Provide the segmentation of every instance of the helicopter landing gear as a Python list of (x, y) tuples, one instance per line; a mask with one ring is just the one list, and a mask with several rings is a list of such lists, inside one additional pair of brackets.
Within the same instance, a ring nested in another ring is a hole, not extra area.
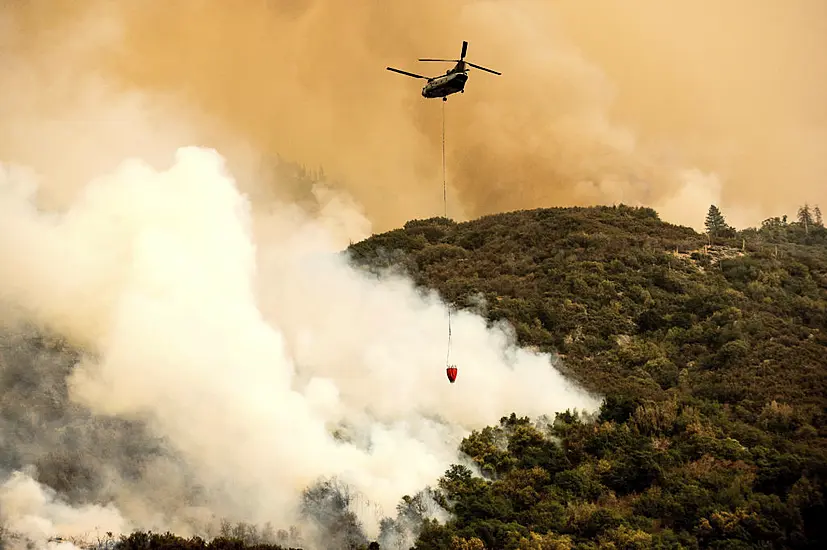
[(443, 96), (442, 100), (444, 101), (442, 102), (447, 102), (447, 97)]

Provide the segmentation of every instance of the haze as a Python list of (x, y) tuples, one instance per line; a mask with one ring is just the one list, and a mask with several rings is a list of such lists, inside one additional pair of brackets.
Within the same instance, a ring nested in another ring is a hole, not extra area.
[[(82, 459), (106, 474), (106, 488), (89, 497), (90, 506), (73, 508), (33, 482), (34, 473), (12, 472), (0, 496), (5, 522), (40, 538), (61, 530), (79, 531), (102, 518), (113, 531), (136, 527), (188, 529), (207, 512), (187, 508), (194, 483), (206, 493), (197, 505), (234, 519), (290, 521), (299, 491), (320, 476), (339, 474), (388, 512), (402, 496), (433, 482), (455, 458), (456, 443), (467, 430), (497, 421), (502, 414), (548, 414), (569, 408), (593, 410), (598, 401), (551, 369), (556, 358), (516, 349), (508, 330), (488, 329), (479, 315), (457, 315), (454, 335), (460, 378), (455, 386), (444, 381), (446, 309), (434, 296), (421, 297), (403, 277), (365, 277), (335, 255), (349, 241), (442, 212), (440, 141), (442, 103), (420, 97), (421, 82), (383, 70), (386, 65), (436, 75), (450, 65), (416, 63), (416, 57), (455, 57), (468, 39), (468, 60), (503, 72), (502, 77), (472, 70), (467, 90), (446, 103), (450, 215), (457, 220), (510, 209), (622, 202), (656, 207), (666, 219), (698, 228), (713, 201), (736, 226), (794, 211), (801, 202), (826, 203), (827, 5), (823, 2), (638, 2), (422, 1), (77, 2), (41, 1), (3, 3), (0, 36), (0, 320), (19, 319), (60, 334), (87, 353), (68, 381), (73, 404), (87, 412), (89, 434), (111, 417), (134, 420), (168, 443), (167, 454), (142, 463), (138, 481), (123, 473), (140, 446), (105, 456), (90, 443)], [(317, 206), (311, 213), (291, 202), (287, 183), (272, 176), (272, 160), (279, 156), (325, 170), (331, 181), (308, 190)], [(59, 448), (45, 424), (27, 452), (42, 457)], [(341, 442), (330, 435), (336, 428), (350, 432), (353, 441)]]
[[(61, 3), (28, 1), (6, 9), (25, 14), (24, 36), (12, 46), (13, 53), (51, 51), (76, 81), (92, 72), (104, 75), (109, 87), (167, 92), (234, 131), (264, 156), (279, 154), (315, 168), (320, 165), (361, 203), (377, 231), (441, 212), (440, 102), (420, 98), (421, 82), (383, 70), (388, 65), (435, 76), (450, 65), (415, 62), (418, 57), (457, 57), (463, 39), (469, 40), (468, 60), (503, 71), (503, 77), (472, 70), (466, 94), (452, 98), (446, 106), (451, 214), (459, 219), (505, 210), (543, 206), (621, 202), (662, 207), (667, 218), (698, 227), (710, 202), (719, 203), (740, 225), (759, 223), (764, 216), (792, 213), (799, 204), (825, 202), (827, 103), (827, 5), (819, 0), (782, 4), (772, 0), (589, 2), (508, 1), (334, 2), (305, 0), (250, 1), (240, 5), (182, 0), (178, 2)], [(88, 41), (110, 28), (110, 42), (93, 49), (65, 48), (70, 36), (50, 41), (85, 12), (89, 18), (81, 35)], [(45, 81), (16, 78), (11, 91), (24, 89), (55, 113), (68, 104), (66, 94), (44, 93)], [(218, 142), (218, 137), (201, 132), (201, 142)]]

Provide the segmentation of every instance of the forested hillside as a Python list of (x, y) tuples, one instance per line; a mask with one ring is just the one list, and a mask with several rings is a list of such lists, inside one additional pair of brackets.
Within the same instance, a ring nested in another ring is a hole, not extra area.
[[(567, 375), (607, 398), (594, 419), (572, 411), (549, 418), (523, 418), (506, 410), (500, 423), (469, 435), (459, 447), (481, 468), (483, 478), (456, 464), (433, 487), (401, 500), (396, 517), (384, 519), (379, 539), (370, 547), (397, 548), (398, 533), (414, 529), (416, 550), (511, 550), (673, 548), (827, 548), (827, 233), (818, 214), (803, 208), (800, 221), (772, 218), (758, 228), (738, 232), (727, 225), (721, 212), (712, 207), (707, 218), (708, 235), (662, 222), (653, 209), (620, 207), (542, 209), (501, 214), (459, 224), (440, 218), (408, 222), (405, 227), (351, 245), (347, 253), (366, 271), (402, 270), (423, 287), (437, 289), (454, 307), (478, 310), (491, 321), (509, 320), (521, 344), (561, 355)], [(283, 548), (300, 545), (289, 531), (267, 532), (228, 524), (216, 541), (139, 533), (120, 540), (119, 548)], [(322, 483), (305, 491), (307, 502), (324, 502), (329, 548), (368, 548), (369, 542), (335, 486)], [(428, 495), (454, 515), (447, 522), (427, 521)]]
[(451, 469), (440, 483), (440, 491), (456, 517), (446, 525), (428, 525), (416, 548), (667, 548), (827, 548), (827, 426), (827, 231), (806, 208), (801, 223), (772, 218), (759, 228), (736, 233), (716, 208), (709, 211), (710, 236), (661, 222), (653, 209), (621, 207), (543, 209), (496, 215), (459, 225), (443, 219), (409, 222), (405, 227), (350, 246), (355, 258), (370, 270), (399, 264), (422, 286), (435, 288), (458, 307), (475, 307), (483, 294), (487, 318), (511, 320), (522, 345), (560, 353), (572, 377), (608, 396), (596, 420), (565, 414), (544, 424), (513, 416), (464, 440), (462, 447), (486, 473), (488, 480), (475, 479), (463, 466)]

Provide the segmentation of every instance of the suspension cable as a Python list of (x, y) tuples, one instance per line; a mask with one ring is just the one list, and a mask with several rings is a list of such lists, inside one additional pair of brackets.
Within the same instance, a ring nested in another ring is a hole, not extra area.
[(447, 193), (446, 172), (445, 138), (445, 100), (442, 103), (442, 165), (443, 187), (444, 213), (446, 220), (448, 217)]
[[(448, 219), (447, 190), (446, 173), (445, 134), (445, 105), (446, 101), (442, 101), (442, 166), (443, 188), (444, 214), (446, 219)], [(448, 309), (448, 346), (446, 360), (446, 367), (450, 365), (450, 358), (452, 334), (451, 325), (451, 308), (449, 304)]]
[(446, 359), (446, 366), (450, 366), (451, 338), (452, 340), (451, 327), (451, 310), (449, 304), (448, 313), (448, 347)]

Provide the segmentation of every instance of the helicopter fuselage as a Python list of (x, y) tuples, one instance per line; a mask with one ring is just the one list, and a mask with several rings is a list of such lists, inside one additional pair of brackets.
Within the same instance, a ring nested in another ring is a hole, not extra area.
[(463, 92), (466, 83), (468, 79), (467, 73), (463, 72), (451, 72), (448, 74), (433, 78), (422, 88), (422, 96), (426, 98), (443, 98), (458, 92)]

